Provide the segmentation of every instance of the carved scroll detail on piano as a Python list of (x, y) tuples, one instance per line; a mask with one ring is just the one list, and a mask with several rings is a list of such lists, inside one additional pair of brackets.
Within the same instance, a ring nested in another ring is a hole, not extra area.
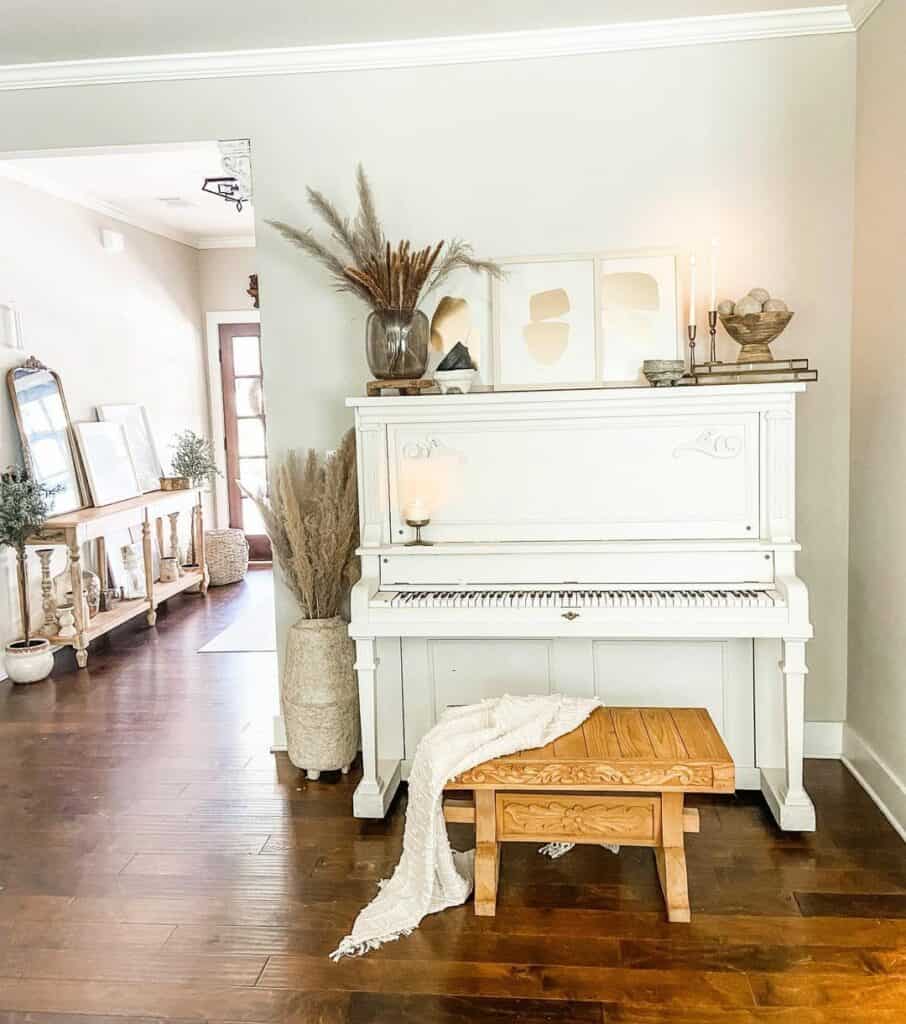
[(557, 835), (627, 838), (648, 838), (654, 835), (652, 805), (615, 803), (611, 801), (591, 802), (574, 802), (566, 800), (539, 801), (530, 803), (510, 802), (504, 797), (502, 829), (504, 836), (525, 834), (546, 836)]
[(630, 786), (660, 786), (709, 787), (712, 782), (712, 768), (706, 765), (675, 764), (671, 765), (629, 764), (619, 766), (603, 762), (560, 762), (536, 763), (500, 762), (477, 766), (453, 780), (455, 784), (468, 785), (501, 784), (524, 785), (589, 785), (616, 784)]
[(713, 458), (724, 459), (730, 459), (738, 457), (743, 452), (743, 440), (737, 435), (722, 434), (714, 430), (704, 430), (692, 441), (674, 448), (672, 457), (677, 458), (682, 454), (688, 452), (697, 452)]

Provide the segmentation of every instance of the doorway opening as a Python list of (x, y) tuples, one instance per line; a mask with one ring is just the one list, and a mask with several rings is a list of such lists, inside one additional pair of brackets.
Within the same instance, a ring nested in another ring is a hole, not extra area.
[(250, 559), (254, 561), (272, 561), (271, 545), (257, 506), (243, 491), (253, 494), (267, 493), (267, 436), (259, 323), (220, 323), (218, 329), (221, 387), (224, 415), (224, 446), (227, 476), (229, 527), (243, 530), (248, 541)]

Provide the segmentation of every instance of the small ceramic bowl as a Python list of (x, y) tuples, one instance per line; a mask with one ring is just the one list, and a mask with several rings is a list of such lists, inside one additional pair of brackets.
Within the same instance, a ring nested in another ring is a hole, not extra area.
[(457, 370), (435, 371), (434, 379), (442, 394), (453, 393), (468, 394), (474, 381), (476, 374), (475, 369), (459, 369)]
[(685, 365), (684, 360), (666, 359), (650, 359), (643, 362), (643, 374), (652, 386), (658, 387), (671, 386), (684, 375)]

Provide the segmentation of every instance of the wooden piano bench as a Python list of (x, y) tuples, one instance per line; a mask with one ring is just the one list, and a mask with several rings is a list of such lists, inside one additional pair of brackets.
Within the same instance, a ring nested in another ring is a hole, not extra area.
[(475, 885), (475, 914), (492, 917), (496, 911), (500, 842), (614, 844), (652, 847), (670, 922), (689, 922), (690, 915), (683, 833), (700, 831), (698, 811), (683, 808), (685, 793), (732, 793), (735, 788), (735, 766), (706, 709), (602, 708), (596, 709), (581, 726), (545, 747), (490, 760), (454, 778), (444, 792), (473, 791), (473, 803), (445, 798), (444, 813), (447, 822), (474, 822), (476, 830)]

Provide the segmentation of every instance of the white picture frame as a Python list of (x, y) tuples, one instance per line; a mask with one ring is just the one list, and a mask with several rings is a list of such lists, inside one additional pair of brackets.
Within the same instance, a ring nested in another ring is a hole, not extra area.
[(537, 257), (499, 260), (506, 276), (494, 280), (492, 288), (493, 384), (500, 388), (551, 388), (593, 385), (597, 376), (597, 349), (596, 272), (594, 255)]
[[(118, 530), (105, 536), (109, 576), (113, 587), (117, 590), (122, 589), (125, 599), (130, 600), (147, 597), (147, 588), (145, 580), (142, 542), (134, 540), (130, 530)], [(137, 568), (133, 576), (126, 567), (123, 555), (123, 548), (128, 548), (137, 558)], [(152, 558), (156, 544), (152, 535)]]
[(160, 489), (160, 479), (163, 474), (162, 466), (145, 406), (136, 404), (104, 404), (96, 407), (98, 421), (121, 423), (124, 427), (130, 452), (142, 492), (146, 493)]
[(603, 255), (596, 257), (596, 284), (598, 295), (600, 381), (608, 384), (644, 382), (642, 364), (645, 359), (675, 359), (684, 357), (684, 347), (678, 328), (676, 254), (671, 252)]
[(138, 496), (142, 493), (132, 460), (123, 425), (115, 422), (83, 421), (75, 424), (75, 430), (86, 471), (91, 495), (95, 506), (104, 506)]
[[(491, 318), (493, 362), (489, 381), (500, 390), (512, 390), (631, 385), (643, 383), (642, 362), (652, 358), (684, 358), (684, 346), (678, 327), (677, 253), (669, 250), (646, 250), (498, 259), (505, 273), (504, 279), (492, 281)], [(528, 333), (535, 332), (534, 347)]]

